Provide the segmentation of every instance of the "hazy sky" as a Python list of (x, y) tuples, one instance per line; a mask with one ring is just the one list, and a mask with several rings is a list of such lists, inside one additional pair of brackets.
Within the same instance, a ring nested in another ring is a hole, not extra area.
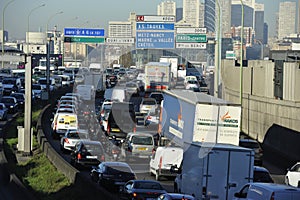
[[(28, 17), (31, 11), (45, 2), (46, 5), (35, 10), (31, 14), (29, 18), (29, 27), (30, 31), (45, 31), (47, 24), (48, 24), (49, 29), (56, 24), (59, 30), (63, 31), (64, 27), (74, 27), (97, 28), (104, 28), (107, 34), (108, 21), (127, 21), (131, 11), (141, 15), (156, 15), (157, 5), (164, 0), (87, 0), (83, 1), (79, 0), (43, 0), (15, 0), (6, 7), (5, 14), (5, 28), (9, 33), (9, 39), (23, 39), (28, 28)], [(269, 26), (269, 31), (270, 35), (274, 35), (275, 27), (275, 13), (278, 12), (279, 2), (288, 1), (286, 0), (255, 0), (259, 3), (265, 3), (265, 20)], [(1, 25), (0, 29), (2, 29), (2, 22), (3, 8), (11, 0), (0, 0), (1, 16)], [(177, 7), (182, 7), (182, 0), (175, 0), (177, 3)], [(63, 14), (55, 14), (63, 10)], [(294, 2), (297, 0), (288, 0)]]

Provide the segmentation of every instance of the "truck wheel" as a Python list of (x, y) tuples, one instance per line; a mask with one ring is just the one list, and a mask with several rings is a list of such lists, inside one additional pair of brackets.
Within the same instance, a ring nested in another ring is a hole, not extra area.
[(175, 184), (174, 182), (174, 193), (178, 193), (177, 186), (176, 182)]
[(155, 179), (156, 181), (160, 181), (161, 177), (159, 173), (159, 171), (156, 171)]

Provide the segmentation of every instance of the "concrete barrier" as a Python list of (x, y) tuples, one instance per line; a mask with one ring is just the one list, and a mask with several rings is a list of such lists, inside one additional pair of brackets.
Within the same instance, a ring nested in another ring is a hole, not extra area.
[(85, 192), (88, 194), (92, 194), (97, 199), (110, 199), (108, 200), (120, 199), (115, 196), (102, 188), (97, 184), (94, 183), (88, 178), (78, 170), (71, 165), (61, 157), (51, 145), (48, 139), (49, 135), (44, 133), (46, 122), (51, 114), (52, 107), (49, 103), (42, 111), (40, 115), (36, 126), (37, 128), (37, 139), (41, 149), (47, 157), (58, 170), (65, 175), (72, 184), (80, 186), (80, 190)]

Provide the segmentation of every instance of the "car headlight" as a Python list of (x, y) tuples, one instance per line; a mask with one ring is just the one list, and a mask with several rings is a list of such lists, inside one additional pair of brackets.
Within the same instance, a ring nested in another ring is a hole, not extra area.
[(13, 108), (15, 106), (11, 105), (10, 108)]

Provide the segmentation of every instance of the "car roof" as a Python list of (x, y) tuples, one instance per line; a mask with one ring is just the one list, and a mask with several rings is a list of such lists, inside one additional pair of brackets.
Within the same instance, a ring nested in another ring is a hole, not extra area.
[(191, 195), (186, 194), (172, 193), (164, 193), (166, 194), (162, 194), (173, 198), (180, 199), (190, 198), (192, 199), (196, 198)]
[(266, 172), (270, 173), (269, 172), (266, 168), (259, 166), (254, 166), (254, 171)]
[(102, 162), (104, 165), (109, 166), (122, 166), (132, 168), (125, 162), (115, 162), (105, 161), (107, 162)]
[(152, 136), (152, 137), (154, 136), (150, 133), (140, 132), (130, 132), (126, 135), (135, 136)]
[(286, 190), (287, 192), (291, 192), (292, 190), (296, 191), (300, 191), (300, 188), (293, 187), (288, 185), (283, 184), (271, 183), (254, 182), (250, 183), (248, 183), (250, 186), (259, 187), (263, 188), (267, 190), (278, 191)]

